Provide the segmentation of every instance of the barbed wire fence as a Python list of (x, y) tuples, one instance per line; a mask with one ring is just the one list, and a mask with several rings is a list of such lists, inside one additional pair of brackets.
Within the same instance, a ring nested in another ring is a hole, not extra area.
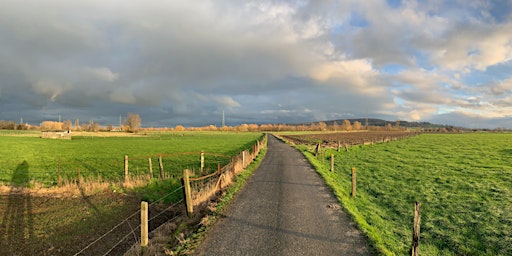
[[(140, 241), (140, 217), (141, 210), (139, 209), (121, 221), (119, 223), (74, 254), (74, 256), (83, 255), (101, 255), (120, 254), (124, 252), (135, 243)], [(169, 205), (163, 209), (159, 209), (158, 204), (164, 201), (164, 199), (178, 193), (182, 193), (183, 187), (182, 185), (171, 192), (165, 195), (148, 205), (148, 208), (151, 216), (148, 222), (156, 221), (161, 216), (166, 213), (170, 215), (170, 218), (165, 218), (165, 222), (174, 220), (184, 215), (183, 203), (183, 199), (180, 200)], [(93, 246), (104, 240), (108, 241), (117, 240), (117, 242), (107, 250), (103, 252), (100, 252)], [(114, 234), (118, 237), (120, 232), (119, 229), (124, 230), (124, 234), (120, 239), (112, 238), (108, 239), (109, 235)], [(115, 253), (117, 248), (119, 253)]]

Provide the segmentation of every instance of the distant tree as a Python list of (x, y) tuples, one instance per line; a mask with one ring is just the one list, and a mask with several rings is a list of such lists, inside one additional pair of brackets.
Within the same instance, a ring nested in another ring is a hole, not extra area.
[(178, 125), (175, 127), (175, 131), (185, 131), (185, 127), (181, 125)]
[(141, 125), (141, 119), (139, 115), (137, 114), (132, 113), (128, 113), (125, 123), (126, 126), (128, 126), (129, 132), (137, 132), (139, 129)]
[(100, 127), (99, 128), (99, 124), (94, 122), (93, 120), (90, 120), (88, 126), (87, 124), (86, 130), (92, 132), (98, 132)]
[(257, 124), (249, 124), (248, 126), (248, 130), (251, 132), (255, 132), (258, 131), (259, 127)]
[(66, 120), (63, 122), (62, 129), (65, 130), (71, 130), (72, 126), (72, 121), (70, 120)]
[(327, 129), (327, 124), (324, 122), (319, 122), (318, 125), (319, 130), (322, 131), (326, 131)]
[(333, 131), (337, 131), (339, 128), (339, 126), (337, 122), (335, 121), (333, 121), (332, 128)]
[(344, 119), (346, 120), (343, 120), (341, 127), (342, 131), (343, 130), (349, 131), (352, 130), (352, 126), (350, 122), (351, 121)]
[(40, 126), (41, 128), (41, 130), (62, 130), (63, 128), (63, 124), (62, 122), (48, 121), (43, 121)]
[(8, 121), (0, 120), (0, 129), (10, 130), (14, 130), (16, 127), (16, 122), (12, 121)]
[(353, 125), (352, 126), (353, 130), (360, 130), (362, 129), (362, 125), (359, 121), (355, 121)]
[(242, 124), (238, 127), (238, 131), (240, 131), (245, 132), (249, 130), (248, 127), (250, 126), (247, 124)]

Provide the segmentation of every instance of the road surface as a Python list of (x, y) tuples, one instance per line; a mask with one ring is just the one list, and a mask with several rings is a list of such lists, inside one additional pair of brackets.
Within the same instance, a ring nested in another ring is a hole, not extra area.
[(254, 174), (248, 181), (245, 188), (241, 190), (219, 221), (212, 228), (203, 242), (196, 251), (196, 255), (330, 255), (372, 255), (367, 242), (348, 217), (340, 208), (339, 204), (323, 181), (300, 152), (269, 135), (268, 140), (268, 150), (265, 158)]

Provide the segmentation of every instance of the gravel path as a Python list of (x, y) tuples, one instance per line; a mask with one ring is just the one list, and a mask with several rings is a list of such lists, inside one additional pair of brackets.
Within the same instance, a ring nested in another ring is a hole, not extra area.
[(367, 242), (348, 217), (340, 208), (339, 204), (325, 184), (301, 153), (272, 136), (269, 136), (267, 154), (260, 166), (248, 181), (246, 186), (236, 197), (223, 217), (217, 222), (196, 252), (197, 255), (372, 255)]

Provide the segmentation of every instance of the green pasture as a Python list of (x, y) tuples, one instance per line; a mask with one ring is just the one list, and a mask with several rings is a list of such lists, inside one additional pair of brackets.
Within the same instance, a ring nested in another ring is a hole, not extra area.
[(158, 155), (162, 155), (164, 170), (166, 176), (180, 175), (183, 169), (187, 168), (196, 170), (200, 168), (200, 151), (205, 151), (205, 169), (212, 170), (217, 168), (218, 163), (223, 165), (228, 163), (234, 155), (243, 150), (250, 148), (261, 135), (261, 133), (209, 132), (182, 132), (178, 133), (153, 133), (146, 135), (123, 137), (107, 137), (95, 136), (75, 137), (71, 140), (42, 139), (29, 134), (31, 136), (5, 136), (5, 133), (0, 136), (0, 183), (21, 185), (33, 181), (53, 186), (57, 181), (59, 167), (63, 181), (77, 179), (79, 168), (81, 177), (97, 180), (117, 180), (122, 179), (124, 172), (124, 156), (128, 154), (130, 175), (149, 174), (148, 159), (152, 158), (153, 174), (157, 178), (159, 171)]
[[(399, 141), (372, 145), (351, 147), (348, 152), (326, 149), (324, 158), (317, 159), (312, 155), (313, 149), (299, 146), (335, 192), (344, 207), (368, 236), (375, 247), (384, 255), (408, 255), (411, 246), (414, 202), (421, 202), (421, 230), (420, 255), (512, 255), (512, 133), (469, 133), (467, 134), (424, 134)], [(351, 198), (351, 167), (357, 167), (357, 198)], [(330, 154), (335, 156), (335, 173), (330, 172)]]

